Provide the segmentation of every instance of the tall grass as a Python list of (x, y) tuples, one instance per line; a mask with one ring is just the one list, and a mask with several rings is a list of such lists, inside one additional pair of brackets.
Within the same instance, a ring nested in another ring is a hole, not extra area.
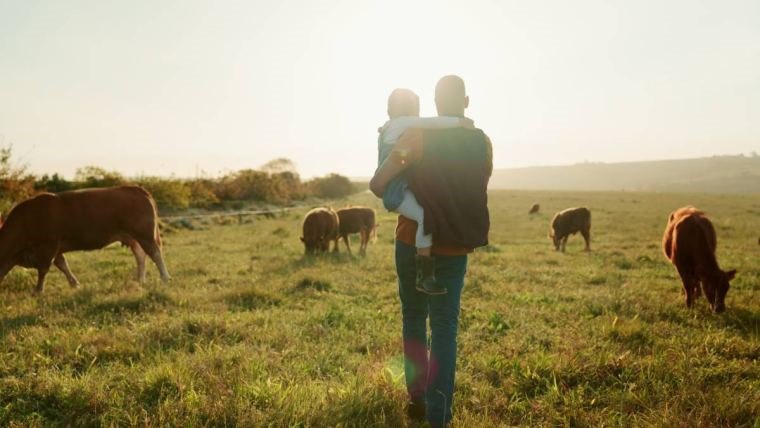
[[(0, 425), (110, 426), (411, 426), (405, 418), (399, 307), (392, 255), (394, 216), (381, 211), (375, 199), (364, 193), (339, 204), (366, 204), (378, 208), (379, 237), (366, 258), (351, 258), (345, 253), (305, 259), (298, 237), (302, 211), (273, 219), (179, 231), (164, 236), (167, 262), (175, 280), (164, 286), (152, 267), (145, 286), (132, 282), (133, 260), (127, 250), (115, 246), (99, 252), (71, 254), (68, 261), (84, 286), (70, 290), (62, 274), (51, 273), (45, 295), (33, 297), (34, 273), (20, 269), (12, 270), (0, 290)], [(758, 245), (760, 201), (755, 198), (677, 194), (500, 192), (491, 192), (491, 246), (472, 255), (463, 296), (454, 426), (760, 426), (760, 249)], [(660, 237), (670, 210), (690, 202), (709, 213), (718, 230), (718, 258), (724, 267), (740, 269), (728, 295), (726, 314), (712, 315), (703, 298), (691, 312), (685, 309), (678, 276), (660, 253)], [(556, 253), (546, 236), (552, 212), (580, 204), (593, 210), (592, 253), (583, 253), (580, 237), (571, 238), (566, 255)], [(535, 200), (541, 203), (543, 214), (531, 217), (526, 213)]]

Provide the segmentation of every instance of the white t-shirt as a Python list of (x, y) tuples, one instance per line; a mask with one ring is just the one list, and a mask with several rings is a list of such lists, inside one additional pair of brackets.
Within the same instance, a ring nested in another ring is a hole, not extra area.
[(434, 129), (456, 128), (462, 126), (462, 118), (445, 116), (429, 117), (403, 116), (388, 120), (380, 130), (380, 145), (378, 148), (378, 167), (386, 159), (401, 136), (406, 130), (411, 128)]
[(391, 119), (386, 122), (381, 129), (382, 135), (382, 140), (383, 144), (395, 144), (406, 129), (412, 128), (435, 129), (453, 128), (461, 126), (461, 117), (455, 117), (441, 116), (433, 117), (403, 116)]

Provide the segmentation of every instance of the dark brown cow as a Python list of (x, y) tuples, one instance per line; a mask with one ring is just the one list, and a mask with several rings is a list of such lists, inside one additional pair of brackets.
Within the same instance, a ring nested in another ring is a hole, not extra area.
[(590, 251), (590, 239), (591, 217), (590, 211), (586, 208), (569, 208), (554, 215), (551, 226), (551, 231), (549, 236), (553, 241), (556, 250), (565, 252), (566, 244), (569, 236), (580, 232), (585, 241), (585, 251)]
[(533, 204), (529, 212), (529, 214), (538, 214), (540, 211), (540, 205), (536, 203), (537, 204)]
[(15, 266), (38, 269), (37, 293), (43, 291), (45, 277), (53, 263), (65, 274), (71, 286), (76, 287), (79, 283), (71, 272), (64, 256), (65, 252), (100, 249), (114, 242), (121, 242), (132, 249), (136, 259), (138, 279), (142, 281), (145, 276), (145, 258), (147, 253), (157, 266), (164, 281), (168, 281), (170, 277), (163, 261), (155, 202), (147, 191), (137, 186), (123, 186), (103, 189), (86, 189), (55, 194), (43, 193), (22, 202), (13, 208), (0, 229), (0, 281)]
[(700, 295), (700, 286), (716, 314), (725, 310), (725, 297), (729, 289), (729, 284), (736, 274), (736, 270), (725, 272), (720, 269), (715, 256), (717, 241), (715, 230), (712, 224), (705, 214), (694, 207), (688, 206), (679, 209), (671, 214), (663, 237), (663, 249), (666, 256), (676, 268), (682, 280), (686, 296), (686, 306), (691, 308), (695, 299)]
[(337, 214), (331, 209), (326, 207), (314, 208), (306, 214), (303, 224), (303, 234), (300, 239), (304, 243), (305, 249), (305, 254), (323, 253), (329, 251), (330, 242), (335, 240), (335, 247), (333, 251), (337, 252), (338, 248), (337, 243), (339, 222)]
[[(376, 228), (375, 217), (375, 212), (373, 209), (364, 207), (350, 207), (337, 210), (337, 214), (339, 218), (339, 234), (343, 239), (350, 255), (351, 253), (349, 234), (360, 233), (360, 255), (366, 254), (366, 249), (371, 236), (374, 234)], [(338, 244), (338, 240), (336, 240), (336, 247)]]

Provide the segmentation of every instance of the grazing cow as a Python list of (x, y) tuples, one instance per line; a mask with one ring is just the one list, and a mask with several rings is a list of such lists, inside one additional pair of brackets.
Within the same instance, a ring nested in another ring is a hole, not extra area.
[(549, 236), (553, 241), (556, 250), (565, 252), (566, 243), (569, 236), (580, 232), (585, 241), (585, 251), (590, 251), (590, 239), (591, 217), (590, 211), (586, 208), (573, 208), (567, 209), (556, 214), (552, 220), (551, 231)]
[(26, 200), (14, 207), (0, 228), (0, 281), (15, 266), (38, 269), (37, 293), (44, 290), (44, 281), (52, 263), (65, 274), (70, 285), (75, 288), (79, 283), (70, 270), (63, 253), (73, 251), (83, 251), (100, 249), (114, 242), (120, 242), (133, 251), (137, 264), (137, 275), (139, 280), (144, 280), (146, 253), (160, 270), (162, 280), (168, 281), (170, 277), (163, 261), (155, 202), (147, 191), (138, 186), (123, 186), (110, 188), (77, 190), (57, 194), (43, 193)]
[(323, 253), (329, 251), (330, 242), (335, 241), (334, 253), (338, 251), (338, 247), (337, 243), (339, 227), (339, 220), (337, 214), (331, 209), (326, 207), (314, 208), (306, 214), (303, 223), (303, 234), (300, 239), (304, 243), (305, 249), (305, 254)]
[(725, 310), (725, 297), (729, 289), (729, 282), (736, 276), (736, 269), (726, 272), (720, 269), (715, 256), (717, 241), (714, 227), (704, 213), (693, 207), (689, 206), (679, 209), (671, 214), (663, 237), (663, 248), (665, 255), (675, 267), (681, 278), (686, 295), (686, 307), (691, 308), (695, 299), (700, 295), (700, 285), (714, 312), (719, 313)]
[[(371, 236), (376, 231), (375, 212), (373, 209), (364, 207), (350, 207), (337, 210), (337, 214), (339, 218), (339, 234), (343, 239), (346, 245), (349, 254), (351, 254), (349, 239), (349, 234), (359, 233), (361, 242), (360, 245), (360, 255), (366, 254), (366, 249)], [(336, 246), (339, 244), (336, 239)]]
[(529, 214), (538, 214), (540, 211), (540, 205), (536, 203), (537, 204), (533, 204), (529, 212)]

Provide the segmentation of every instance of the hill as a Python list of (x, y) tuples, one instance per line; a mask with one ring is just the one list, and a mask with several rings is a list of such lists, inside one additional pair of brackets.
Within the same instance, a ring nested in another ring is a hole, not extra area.
[(760, 156), (747, 157), (741, 156), (717, 156), (705, 158), (614, 163), (587, 163), (564, 166), (531, 167), (495, 170), (491, 180), (491, 188), (499, 189), (552, 190), (620, 190), (756, 194), (760, 193)]

